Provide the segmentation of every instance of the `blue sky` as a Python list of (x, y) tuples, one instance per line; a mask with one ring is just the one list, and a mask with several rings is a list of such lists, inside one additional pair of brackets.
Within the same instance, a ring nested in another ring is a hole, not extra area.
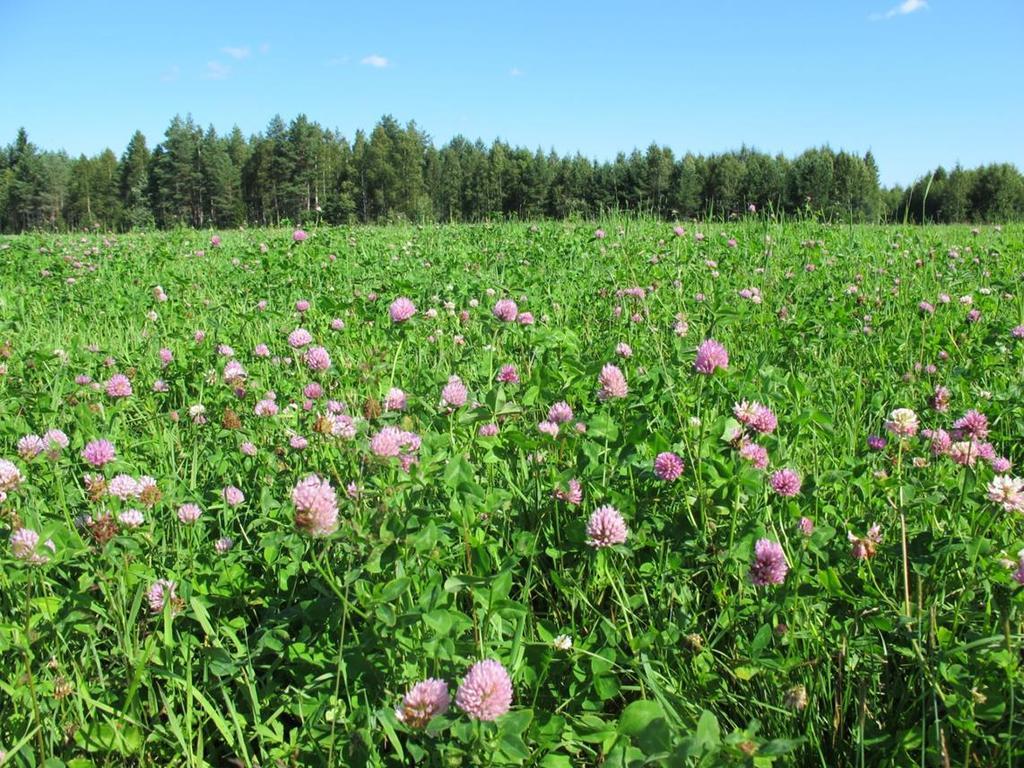
[(0, 0), (0, 145), (10, 142), (21, 124), (39, 147), (91, 154), (109, 146), (120, 155), (134, 129), (142, 129), (152, 148), (161, 138), (172, 115), (191, 112), (198, 122), (227, 132), (235, 123), (248, 135), (263, 129), (275, 112), (288, 120), (301, 113), (350, 137), (357, 128), (371, 128), (383, 113), (416, 122), (440, 144), (457, 134), (608, 159), (617, 152), (658, 142), (676, 150), (709, 153), (746, 145), (791, 155), (816, 144), (876, 154), (884, 183), (908, 183), (933, 166), (1009, 161), (1024, 169), (1024, 100), (1021, 89), (1024, 0), (810, 0), (667, 2), (439, 2), (227, 3), (71, 2)]

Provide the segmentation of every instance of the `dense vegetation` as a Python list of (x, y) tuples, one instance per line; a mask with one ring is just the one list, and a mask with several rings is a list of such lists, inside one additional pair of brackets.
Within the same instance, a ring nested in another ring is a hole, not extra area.
[[(1024, 482), (1017, 478), (1024, 455), (1024, 230), (1020, 226), (900, 228), (792, 223), (751, 216), (739, 222), (676, 226), (656, 221), (465, 225), (67, 235), (41, 233), (0, 239), (0, 743), (11, 766), (540, 766), (1006, 766), (1024, 763), (1021, 644), (1024, 627)], [(138, 166), (158, 170), (173, 148)]]
[(120, 159), (109, 149), (94, 157), (70, 158), (61, 152), (38, 151), (23, 130), (0, 156), (0, 231), (159, 228), (329, 223), (384, 222), (476, 222), (485, 220), (596, 217), (615, 211), (641, 212), (668, 220), (744, 215), (750, 206), (781, 214), (848, 222), (994, 222), (1024, 219), (1024, 178), (1013, 165), (1001, 164), (972, 170), (939, 168), (907, 189), (880, 189), (876, 162), (869, 151), (863, 156), (822, 146), (791, 159), (746, 149), (709, 156), (688, 154), (677, 158), (669, 147), (654, 145), (607, 162), (513, 147), (499, 140), (489, 146), (458, 137), (439, 148), (413, 122), (403, 127), (387, 116), (368, 134), (358, 130), (352, 141), (301, 116), (287, 124), (276, 116), (263, 133), (247, 139), (236, 126), (227, 137), (175, 116), (162, 142), (151, 151), (143, 134), (135, 132)]

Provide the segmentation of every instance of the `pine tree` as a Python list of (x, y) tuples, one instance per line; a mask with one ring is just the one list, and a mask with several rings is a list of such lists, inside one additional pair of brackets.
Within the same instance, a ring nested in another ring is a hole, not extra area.
[(150, 177), (150, 191), (157, 223), (164, 227), (182, 225), (201, 227), (205, 226), (205, 209), (201, 161), (201, 147), (202, 133), (189, 115), (185, 121), (175, 115), (165, 134), (165, 141), (160, 144), (154, 153)]
[(121, 158), (118, 172), (119, 178), (118, 188), (122, 210), (120, 225), (122, 229), (143, 228), (153, 224), (153, 215), (151, 210), (147, 192), (150, 156), (145, 137), (140, 131), (136, 131), (132, 136)]
[(204, 218), (210, 224), (217, 227), (233, 227), (241, 223), (240, 172), (234, 165), (228, 152), (228, 143), (218, 138), (212, 125), (200, 140), (199, 158), (204, 207)]

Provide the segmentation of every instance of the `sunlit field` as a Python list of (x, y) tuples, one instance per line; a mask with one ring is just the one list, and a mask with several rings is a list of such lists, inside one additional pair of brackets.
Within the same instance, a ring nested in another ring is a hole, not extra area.
[(31, 235), (0, 238), (0, 665), (0, 764), (22, 766), (699, 766), (1020, 766), (1024, 761), (1021, 652), (1024, 569), (1024, 396), (1024, 226), (877, 227), (775, 222), (753, 213), (741, 221), (668, 224), (649, 220), (460, 226), (196, 231), (117, 235)]

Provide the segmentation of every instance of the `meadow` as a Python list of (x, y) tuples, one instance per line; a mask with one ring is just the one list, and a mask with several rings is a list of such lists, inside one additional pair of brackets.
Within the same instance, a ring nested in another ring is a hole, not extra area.
[(590, 222), (28, 235), (0, 237), (0, 764), (18, 766), (537, 766), (1014, 766), (1024, 764), (1021, 651), (1024, 568), (1024, 397), (1024, 226), (829, 226), (750, 215), (741, 220), (669, 223), (624, 218)]

